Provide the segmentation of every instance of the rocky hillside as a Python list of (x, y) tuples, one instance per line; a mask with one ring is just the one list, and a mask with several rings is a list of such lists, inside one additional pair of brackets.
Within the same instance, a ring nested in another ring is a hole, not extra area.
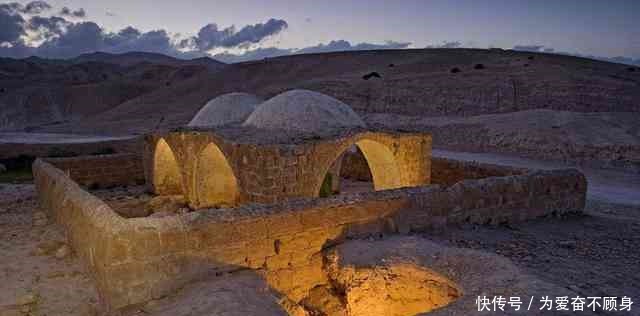
[(6, 58), (0, 59), (0, 130), (29, 130), (62, 123), (73, 124), (108, 110), (127, 101), (151, 92), (161, 87), (165, 88), (202, 73), (215, 72), (225, 65), (211, 59), (181, 60), (162, 55), (142, 53), (133, 53), (118, 55), (97, 53), (82, 56), (71, 60), (48, 60), (35, 57), (20, 60)]
[(463, 150), (512, 152), (536, 157), (569, 160), (597, 160), (609, 165), (640, 166), (640, 139), (637, 122), (640, 111), (640, 69), (626, 65), (561, 55), (494, 49), (418, 49), (410, 50), (357, 51), (287, 56), (237, 64), (223, 65), (208, 58), (185, 61), (157, 54), (133, 53), (118, 55), (99, 53), (84, 55), (72, 60), (46, 60), (35, 58), (20, 60), (4, 59), (0, 61), (0, 130), (126, 135), (143, 133), (156, 128), (174, 127), (186, 124), (207, 101), (223, 93), (248, 92), (267, 98), (293, 88), (310, 89), (336, 97), (348, 104), (374, 124), (391, 124), (393, 128), (417, 129), (433, 132), (436, 146)]
[[(361, 113), (388, 113), (418, 116), (468, 116), (503, 113), (534, 109), (546, 109), (579, 112), (640, 112), (640, 70), (628, 66), (569, 56), (501, 50), (457, 49), (426, 49), (421, 50), (397, 50), (346, 52), (288, 56), (230, 65), (215, 73), (203, 73), (170, 86), (140, 95), (114, 106), (85, 122), (80, 122), (81, 128), (93, 132), (119, 133), (142, 132), (159, 124), (163, 126), (176, 126), (186, 123), (206, 101), (223, 93), (238, 91), (254, 93), (266, 98), (291, 88), (304, 88), (329, 94), (345, 102)], [(66, 128), (53, 126), (46, 129), (54, 131)]]

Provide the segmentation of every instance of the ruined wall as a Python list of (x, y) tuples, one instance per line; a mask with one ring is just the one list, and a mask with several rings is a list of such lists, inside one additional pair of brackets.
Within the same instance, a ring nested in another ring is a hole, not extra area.
[[(154, 154), (159, 143), (167, 142), (179, 167), (186, 199), (193, 208), (210, 207), (211, 195), (215, 190), (202, 190), (202, 181), (214, 181), (210, 179), (202, 179), (203, 172), (198, 169), (213, 164), (228, 164), (235, 178), (237, 185), (237, 196), (236, 205), (248, 202), (271, 203), (282, 201), (294, 197), (317, 197), (326, 174), (332, 165), (347, 149), (355, 144), (361, 147), (371, 167), (377, 189), (386, 189), (424, 185), (430, 183), (431, 136), (423, 134), (395, 134), (372, 132), (362, 132), (333, 139), (314, 139), (298, 144), (269, 144), (235, 143), (222, 138), (211, 132), (182, 131), (148, 136), (145, 140), (145, 172), (147, 181), (154, 192), (158, 191), (154, 184), (153, 177), (157, 173)], [(220, 151), (223, 158), (203, 155), (206, 147), (213, 145)]]
[[(466, 179), (478, 179), (492, 177), (499, 177), (527, 173), (527, 169), (469, 161), (462, 161), (438, 157), (431, 157), (431, 183), (448, 186)], [(372, 181), (368, 163), (360, 151), (354, 152), (346, 152), (342, 161), (341, 176), (344, 177), (362, 181)]]
[(58, 154), (62, 152), (67, 153), (72, 153), (78, 155), (91, 155), (108, 149), (112, 149), (117, 153), (141, 153), (142, 147), (142, 143), (140, 138), (131, 138), (133, 139), (111, 140), (111, 141), (67, 143), (56, 144), (40, 143), (0, 143), (0, 159), (5, 159), (22, 155), (26, 155), (36, 157), (46, 157)]
[(466, 179), (479, 179), (491, 177), (499, 177), (522, 174), (528, 171), (527, 169), (475, 162), (476, 161), (462, 161), (438, 157), (432, 157), (432, 163), (431, 180), (433, 184), (439, 184), (448, 186)]
[(143, 184), (145, 180), (141, 154), (115, 154), (110, 155), (85, 156), (58, 158), (45, 158), (44, 160), (52, 164), (69, 175), (76, 183), (89, 187), (109, 187), (123, 185)]
[(293, 199), (286, 202), (259, 206), (254, 205), (224, 210), (203, 210), (173, 217), (124, 219), (115, 214), (107, 205), (83, 190), (62, 172), (47, 162), (39, 160), (34, 164), (34, 175), (41, 205), (55, 216), (65, 227), (74, 248), (92, 272), (103, 301), (113, 309), (164, 296), (204, 273), (219, 273), (248, 268), (256, 269), (264, 275), (271, 286), (295, 303), (303, 298), (311, 288), (327, 282), (322, 266), (321, 250), (347, 238), (427, 229), (460, 222), (490, 223), (515, 222), (547, 215), (583, 211), (587, 187), (585, 177), (576, 170), (539, 171), (521, 175), (462, 181), (450, 187), (435, 185), (364, 193), (324, 199)]

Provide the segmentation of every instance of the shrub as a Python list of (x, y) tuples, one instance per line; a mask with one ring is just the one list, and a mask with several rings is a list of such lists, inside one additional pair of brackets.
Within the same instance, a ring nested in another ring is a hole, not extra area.
[(522, 66), (526, 67), (529, 67), (529, 64), (525, 64)]
[(478, 70), (485, 69), (485, 66), (482, 64), (476, 64), (474, 67), (474, 69)]
[(319, 197), (324, 198), (328, 197), (332, 195), (332, 175), (331, 173), (327, 173), (320, 188)]
[(633, 72), (636, 70), (634, 67), (631, 67), (627, 68), (628, 71)]
[(458, 68), (456, 67), (455, 67), (451, 69), (450, 72), (453, 73), (458, 73), (462, 71)]
[(96, 151), (90, 154), (93, 155), (107, 155), (116, 153), (116, 152), (113, 148), (109, 147), (103, 147), (105, 148), (101, 148)]
[(66, 157), (73, 157), (78, 156), (78, 154), (74, 152), (70, 151), (57, 147), (52, 147), (48, 152), (47, 157), (55, 158)]
[(533, 60), (534, 58), (534, 56), (528, 56), (529, 61), (530, 60)]
[(393, 67), (396, 66), (392, 63), (391, 63), (387, 66), (389, 67)]
[(381, 78), (381, 75), (379, 73), (375, 72), (371, 72), (371, 73), (366, 74), (361, 77), (365, 80), (369, 80), (369, 79), (374, 77), (377, 78)]

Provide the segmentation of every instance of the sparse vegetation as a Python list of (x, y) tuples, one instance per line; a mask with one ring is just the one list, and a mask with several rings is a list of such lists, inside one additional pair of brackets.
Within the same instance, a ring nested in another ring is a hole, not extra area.
[(73, 157), (78, 156), (78, 154), (74, 152), (66, 150), (62, 148), (56, 147), (54, 147), (49, 150), (47, 157), (55, 158), (66, 157)]
[(104, 155), (115, 154), (116, 152), (116, 150), (110, 147), (103, 147), (105, 148), (101, 148), (90, 154), (93, 155)]
[(32, 181), (31, 165), (35, 159), (35, 157), (27, 155), (21, 155), (19, 156), (0, 160), (0, 164), (4, 165), (7, 171), (0, 173), (0, 183), (23, 183)]
[(0, 183), (27, 183), (32, 181), (33, 177), (30, 168), (20, 168), (22, 169), (8, 170), (0, 174)]
[(387, 66), (389, 67), (393, 67), (396, 66), (392, 63), (391, 63)]
[(332, 174), (328, 173), (327, 173), (323, 182), (320, 189), (319, 196), (319, 197), (324, 198), (328, 197), (332, 195)]
[(636, 68), (632, 67), (630, 67), (626, 69), (630, 72), (635, 72), (636, 70)]
[(525, 64), (522, 66), (526, 67), (529, 67), (529, 64)]
[(482, 64), (476, 64), (474, 67), (474, 69), (479, 70), (485, 69), (485, 66)]
[(368, 80), (372, 78), (381, 78), (381, 75), (379, 73), (375, 72), (371, 72), (371, 73), (366, 74), (361, 77), (365, 80)]
[(528, 56), (529, 61), (530, 60), (533, 60), (534, 58), (534, 56)]
[(462, 71), (458, 68), (456, 67), (455, 67), (451, 69), (450, 72), (453, 73), (458, 73)]

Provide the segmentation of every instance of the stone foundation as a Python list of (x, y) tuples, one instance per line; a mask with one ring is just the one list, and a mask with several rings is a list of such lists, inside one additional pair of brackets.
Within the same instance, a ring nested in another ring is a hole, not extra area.
[[(329, 282), (321, 262), (323, 249), (343, 243), (348, 238), (404, 233), (442, 227), (448, 224), (465, 223), (496, 224), (522, 221), (548, 215), (583, 211), (587, 186), (585, 177), (577, 170), (528, 171), (515, 175), (461, 181), (449, 186), (431, 185), (338, 196), (324, 199), (310, 198), (291, 198), (267, 205), (252, 204), (230, 209), (209, 209), (165, 218), (124, 218), (118, 215), (105, 203), (83, 189), (63, 171), (55, 166), (56, 160), (37, 160), (32, 167), (41, 207), (65, 227), (69, 241), (94, 278), (104, 304), (112, 310), (162, 297), (205, 274), (217, 274), (244, 269), (253, 269), (265, 276), (271, 287), (295, 304), (307, 298), (311, 290)], [(262, 159), (254, 164), (266, 169), (270, 166), (280, 166), (280, 162), (266, 156), (267, 151), (248, 156), (242, 146), (227, 144), (224, 152), (233, 153), (232, 167), (242, 163), (244, 159)], [(460, 171), (452, 171), (446, 183), (457, 179)], [(317, 159), (329, 169), (332, 158)], [(204, 148), (211, 138), (205, 135), (199, 143)], [(313, 143), (304, 154), (323, 146)], [(344, 149), (353, 144), (352, 140), (342, 142)], [(305, 159), (305, 154), (296, 155), (292, 148), (293, 156)], [(188, 167), (184, 174), (191, 174)]]

